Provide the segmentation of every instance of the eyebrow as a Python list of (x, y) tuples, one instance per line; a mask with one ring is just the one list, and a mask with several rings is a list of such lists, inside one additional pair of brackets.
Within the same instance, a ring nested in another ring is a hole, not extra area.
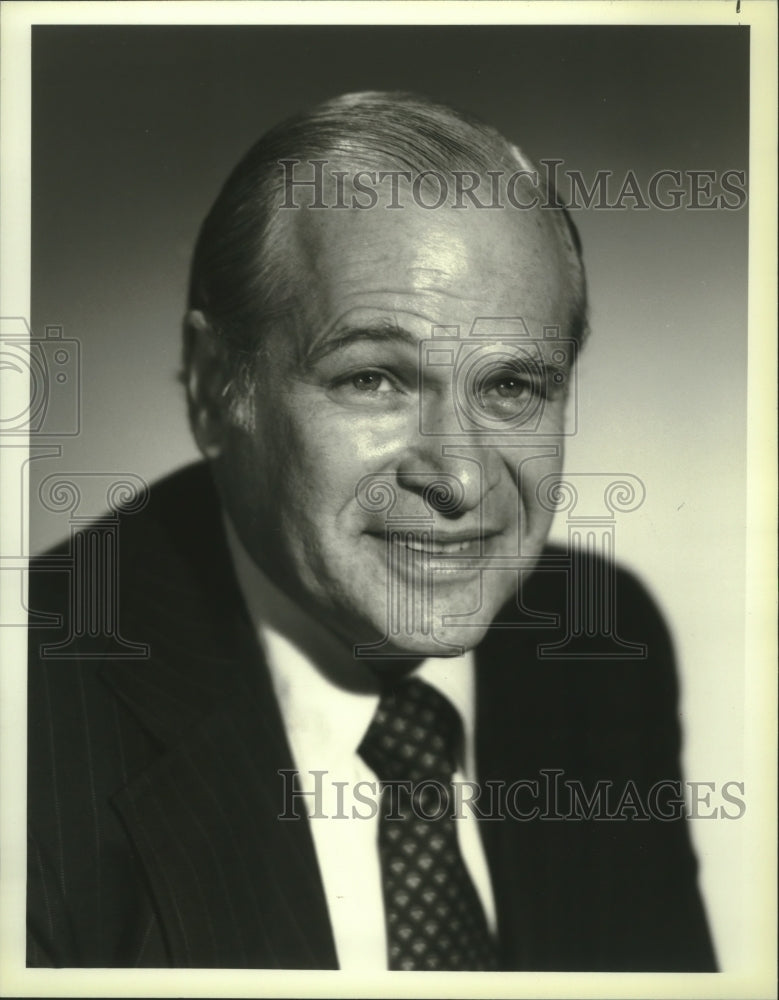
[(361, 342), (384, 343), (396, 343), (417, 348), (419, 341), (413, 334), (398, 325), (396, 321), (388, 319), (382, 319), (373, 323), (340, 329), (313, 346), (305, 355), (304, 364), (309, 367), (336, 351)]

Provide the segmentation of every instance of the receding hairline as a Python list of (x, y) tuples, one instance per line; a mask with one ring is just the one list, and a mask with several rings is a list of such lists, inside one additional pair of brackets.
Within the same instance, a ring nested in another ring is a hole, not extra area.
[[(432, 227), (447, 212), (456, 220), (477, 219), (496, 226), (510, 220), (509, 224), (520, 235), (537, 226), (544, 231), (544, 252), (547, 266), (556, 270), (565, 299), (563, 309), (571, 326), (586, 307), (586, 293), (583, 268), (578, 252), (566, 229), (553, 221), (552, 211), (559, 217), (560, 209), (548, 210), (539, 205), (531, 209), (522, 209), (509, 205), (493, 210), (483, 210), (471, 203), (455, 208), (451, 185), (446, 204), (431, 210), (420, 208), (407, 189), (394, 192), (401, 207), (394, 209), (385, 208), (389, 198), (380, 198), (378, 206), (365, 210), (358, 208), (304, 208), (276, 211), (269, 227), (263, 249), (272, 244), (276, 268), (277, 295), (275, 317), (298, 312), (296, 304), (306, 291), (305, 276), (301, 277), (301, 260), (316, 265), (311, 259), (311, 250), (305, 245), (313, 230), (306, 231), (305, 225), (330, 216), (340, 219), (351, 217), (367, 221), (382, 214), (402, 225), (403, 213), (413, 211), (419, 217), (430, 219)], [(328, 170), (352, 174), (367, 169), (363, 161), (347, 159), (341, 152), (328, 163)], [(349, 203), (350, 185), (348, 175), (343, 182), (339, 180), (339, 195)], [(326, 204), (333, 205), (334, 182), (324, 188)], [(386, 195), (393, 182), (390, 177), (380, 184)], [(388, 171), (399, 169), (385, 161), (381, 169)], [(441, 175), (447, 176), (447, 170), (440, 170)]]
[[(391, 259), (393, 248), (408, 257), (409, 275), (419, 252), (428, 262), (420, 267), (436, 271), (435, 248), (440, 248), (443, 264), (447, 259), (448, 245), (464, 244), (473, 263), (481, 251), (489, 252), (489, 244), (503, 234), (508, 234), (507, 271), (518, 276), (529, 269), (548, 273), (548, 284), (559, 289), (555, 299), (564, 317), (576, 308), (576, 288), (571, 279), (570, 264), (556, 228), (540, 208), (525, 212), (512, 207), (486, 212), (473, 205), (455, 209), (451, 203), (431, 212), (401, 195), (401, 207), (393, 210), (378, 206), (367, 211), (352, 207), (341, 209), (303, 209), (279, 213), (274, 234), (274, 247), (279, 263), (285, 270), (289, 308), (300, 318), (304, 314), (309, 278), (317, 272), (319, 260), (327, 260), (328, 240), (337, 239), (342, 247), (344, 234), (362, 247), (364, 254), (374, 254), (385, 245), (389, 250), (381, 256)], [(335, 229), (323, 224), (332, 219)], [(348, 185), (344, 188), (348, 200)]]
[[(190, 308), (202, 309), (216, 327), (225, 331), (239, 344), (250, 325), (256, 332), (292, 307), (296, 291), (285, 254), (284, 215), (278, 199), (283, 196), (282, 159), (328, 159), (330, 170), (408, 170), (417, 173), (433, 169), (451, 175), (453, 171), (473, 171), (483, 177), (489, 169), (534, 171), (533, 163), (496, 129), (448, 106), (407, 92), (365, 92), (338, 96), (277, 125), (262, 136), (232, 172), (205, 221), (196, 248), (190, 285)], [(578, 237), (569, 216), (559, 207), (550, 207), (550, 229), (554, 232), (570, 291), (572, 332), (581, 340), (586, 329), (586, 282)], [(208, 245), (209, 238), (221, 255)], [(552, 193), (544, 192), (550, 202)]]

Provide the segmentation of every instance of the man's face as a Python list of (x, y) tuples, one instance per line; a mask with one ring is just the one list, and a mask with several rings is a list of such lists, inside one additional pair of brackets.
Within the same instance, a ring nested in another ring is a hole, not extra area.
[[(557, 324), (564, 338), (568, 308), (563, 266), (548, 220), (538, 213), (442, 209), (431, 211), (414, 206), (402, 209), (295, 211), (285, 223), (285, 252), (300, 298), (293, 317), (269, 331), (245, 426), (232, 430), (223, 446), (217, 472), (226, 504), (245, 547), (268, 575), (351, 644), (372, 643), (387, 635), (397, 651), (427, 655), (476, 646), (497, 611), (516, 589), (519, 555), (525, 570), (545, 544), (552, 514), (535, 494), (540, 479), (561, 469), (564, 391), (559, 388), (572, 374), (547, 367), (554, 344), (543, 340), (543, 327)], [(523, 337), (517, 316), (524, 320), (531, 338)], [(449, 327), (439, 344), (433, 330)], [(395, 491), (391, 510), (383, 501)]]

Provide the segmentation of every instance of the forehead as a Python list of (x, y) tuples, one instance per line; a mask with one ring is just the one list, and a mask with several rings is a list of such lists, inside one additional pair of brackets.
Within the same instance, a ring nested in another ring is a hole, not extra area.
[(541, 211), (454, 209), (447, 205), (431, 211), (412, 204), (399, 209), (303, 209), (292, 212), (285, 225), (285, 244), (300, 311), (318, 327), (333, 325), (352, 310), (372, 309), (389, 313), (405, 312), (434, 323), (471, 323), (479, 316), (519, 316), (541, 323), (563, 323), (569, 291), (563, 256), (551, 222)]

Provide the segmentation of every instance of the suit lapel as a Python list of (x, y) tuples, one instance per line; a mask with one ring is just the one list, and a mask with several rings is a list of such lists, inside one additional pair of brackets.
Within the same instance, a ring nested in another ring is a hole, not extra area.
[[(159, 750), (155, 760), (115, 795), (112, 802), (141, 862), (167, 938), (174, 966), (337, 968), (336, 953), (308, 820), (278, 820), (285, 806), (280, 770), (294, 767), (270, 679), (229, 563), (212, 489), (204, 478), (190, 474), (181, 487), (163, 497), (144, 533), (144, 548), (123, 559), (123, 573), (132, 575), (121, 610), (127, 634), (142, 636), (151, 649), (149, 661), (118, 661), (105, 665), (103, 677)], [(197, 524), (187, 522), (193, 488), (199, 493)]]
[(224, 701), (139, 778), (115, 795), (114, 804), (142, 862), (165, 927), (175, 965), (236, 967), (336, 968), (336, 960), (328, 916), (308, 826), (304, 820), (278, 820), (283, 808), (282, 782), (275, 770), (293, 765), (258, 699), (237, 695)]

